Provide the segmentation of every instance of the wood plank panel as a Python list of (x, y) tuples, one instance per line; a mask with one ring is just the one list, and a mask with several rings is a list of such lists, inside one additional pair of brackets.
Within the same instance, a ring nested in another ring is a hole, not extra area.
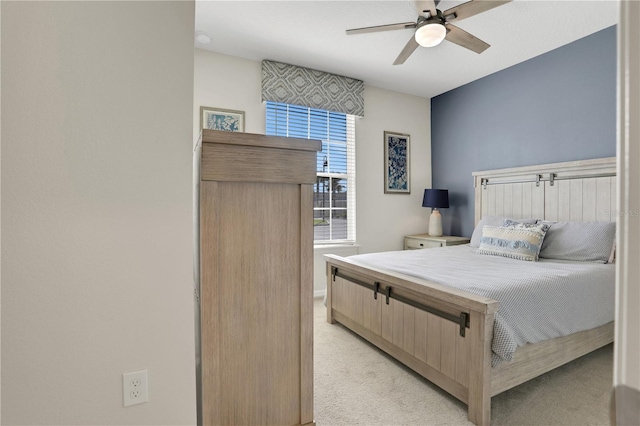
[(455, 323), (445, 320), (441, 320), (441, 350), (442, 354), (440, 371), (449, 377), (455, 379), (456, 349), (456, 335), (459, 331)]
[(352, 314), (352, 318), (357, 322), (361, 324), (363, 323), (363, 311), (364, 293), (367, 289), (363, 287), (358, 285), (352, 284), (353, 298)]
[(348, 280), (340, 279), (340, 297), (342, 301), (340, 308), (340, 312), (341, 312), (349, 317), (349, 305), (350, 301), (349, 296), (349, 284)]
[(404, 322), (404, 312), (403, 308), (404, 304), (392, 298), (390, 301), (390, 306), (389, 306), (392, 311), (392, 342), (401, 349), (403, 346), (403, 342), (404, 334), (403, 330)]
[(495, 194), (495, 215), (498, 216), (504, 215), (504, 213), (503, 215), (505, 203), (504, 205), (504, 189), (505, 185), (493, 185), (494, 190)]
[(355, 290), (356, 285), (349, 282), (345, 281), (346, 296), (346, 300), (345, 313), (348, 317), (352, 319), (354, 318), (355, 304), (355, 294), (356, 288)]
[(374, 300), (372, 291), (368, 289), (363, 288), (361, 293), (362, 297), (362, 323), (364, 327), (370, 330), (371, 328), (371, 319), (372, 301)]
[(522, 209), (520, 218), (534, 218), (532, 211), (532, 186), (535, 184), (529, 183), (524, 183), (521, 188), (522, 194)]
[(501, 214), (507, 217), (513, 217), (512, 210), (513, 212), (513, 205), (512, 192), (513, 184), (508, 184), (504, 185), (500, 185), (503, 189), (503, 195), (502, 193), (503, 200), (503, 204), (501, 210)]
[(559, 201), (559, 192), (558, 187), (555, 183), (552, 187), (548, 181), (544, 183), (545, 188), (544, 197), (544, 219), (548, 221), (558, 221)]
[(426, 363), (427, 359), (427, 312), (420, 310), (416, 310), (415, 315), (414, 340), (414, 356), (421, 361)]
[(611, 193), (610, 202), (610, 208), (609, 210), (611, 214), (609, 215), (610, 219), (610, 221), (616, 221), (617, 219), (617, 215), (616, 215), (611, 212), (615, 212), (618, 208), (617, 201), (617, 180), (614, 178), (609, 178), (610, 180), (610, 195)]
[(582, 221), (583, 213), (584, 202), (583, 197), (583, 180), (576, 179), (574, 180), (569, 180), (570, 192), (570, 202), (569, 221)]
[(427, 313), (427, 364), (435, 369), (440, 370), (441, 360), (441, 347), (440, 343), (441, 339), (442, 319), (430, 313)]
[(474, 177), (474, 198), (476, 201), (474, 204), (474, 226), (477, 224), (482, 216), (483, 211), (482, 194), (483, 187), (480, 183), (481, 179)]
[(377, 335), (381, 335), (382, 331), (382, 299), (379, 294), (377, 299), (371, 298), (371, 328), (372, 333)]
[(496, 187), (489, 185), (484, 191), (487, 208), (487, 216), (496, 216)]
[(383, 296), (380, 294), (377, 296), (381, 303), (381, 335), (386, 341), (393, 342), (393, 310), (391, 306), (386, 304)]
[(532, 194), (532, 209), (530, 217), (538, 219), (545, 218), (545, 202), (546, 196), (545, 189), (545, 185), (542, 183), (538, 186), (534, 183), (531, 184)]
[(586, 179), (582, 181), (582, 221), (596, 221), (597, 211), (598, 207), (597, 202), (597, 179)]
[(456, 357), (455, 376), (455, 380), (463, 386), (468, 388), (468, 379), (469, 373), (468, 369), (469, 359), (469, 349), (467, 344), (468, 340), (466, 337), (461, 337), (458, 331), (456, 338)]
[(416, 309), (409, 305), (403, 304), (403, 348), (408, 354), (414, 355), (415, 351), (415, 317)]
[(518, 218), (523, 218), (523, 188), (525, 184), (513, 184), (511, 190), (511, 198), (512, 202), (511, 217)]
[(341, 278), (336, 278), (336, 282), (339, 283), (338, 288), (338, 297), (340, 300), (339, 307), (336, 309), (340, 312), (346, 314), (347, 310), (348, 296), (347, 289), (347, 285), (348, 285), (347, 281)]
[(611, 221), (616, 219), (613, 214), (615, 202), (615, 190), (611, 190), (616, 186), (612, 184), (612, 180), (615, 182), (614, 178), (605, 177), (603, 178), (596, 179), (596, 221)]
[[(331, 289), (332, 294), (331, 301), (332, 301), (331, 306), (332, 309), (337, 311), (342, 312), (341, 306), (342, 302), (341, 287), (342, 285), (340, 277), (339, 279), (337, 276), (334, 282), (332, 278), (328, 278), (332, 280)], [(328, 318), (332, 318), (331, 317), (328, 313)]]
[(557, 221), (570, 221), (571, 205), (571, 188), (570, 181), (556, 181), (554, 185), (558, 187), (558, 210)]

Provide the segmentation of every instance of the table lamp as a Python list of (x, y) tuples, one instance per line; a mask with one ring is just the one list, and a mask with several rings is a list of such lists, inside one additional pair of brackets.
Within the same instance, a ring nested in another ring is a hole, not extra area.
[(422, 206), (432, 208), (432, 212), (430, 216), (429, 225), (429, 235), (432, 236), (438, 237), (443, 235), (441, 213), (437, 210), (440, 208), (449, 208), (449, 203), (448, 190), (438, 189), (425, 189), (424, 193)]

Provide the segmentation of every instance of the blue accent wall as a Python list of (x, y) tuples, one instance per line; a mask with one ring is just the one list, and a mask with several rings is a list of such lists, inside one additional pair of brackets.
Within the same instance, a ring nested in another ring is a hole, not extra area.
[(432, 188), (449, 189), (451, 208), (442, 210), (444, 235), (471, 236), (474, 226), (474, 192), (472, 175), (473, 171), (616, 156), (616, 83), (617, 79), (616, 26), (613, 26), (554, 50), (435, 97), (431, 101), (432, 151)]

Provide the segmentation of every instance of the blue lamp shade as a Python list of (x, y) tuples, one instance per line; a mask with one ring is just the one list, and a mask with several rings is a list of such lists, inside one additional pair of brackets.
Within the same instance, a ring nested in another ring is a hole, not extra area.
[(425, 189), (424, 193), (422, 207), (438, 208), (449, 208), (449, 201), (448, 190), (438, 189)]

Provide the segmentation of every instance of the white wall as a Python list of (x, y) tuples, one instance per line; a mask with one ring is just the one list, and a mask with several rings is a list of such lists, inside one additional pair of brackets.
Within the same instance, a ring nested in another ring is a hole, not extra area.
[[(360, 253), (402, 249), (402, 235), (427, 231), (429, 210), (421, 207), (423, 190), (431, 184), (430, 120), (430, 99), (423, 98), (389, 91), (365, 85), (365, 117), (356, 119), (357, 240)], [(195, 57), (194, 132), (199, 132), (199, 110), (202, 105), (245, 111), (245, 132), (265, 134), (265, 105), (261, 99), (261, 62), (253, 61), (196, 49)], [(385, 130), (411, 134), (411, 194), (384, 194), (383, 173), (383, 134)], [(322, 254), (331, 252), (342, 255), (355, 254), (355, 250), (341, 247), (334, 250), (324, 247), (316, 250), (314, 290), (317, 294), (325, 289)]]
[[(2, 327), (2, 424), (92, 424), (127, 425), (195, 424), (196, 416), (192, 271), (191, 145), (192, 141), (194, 1), (170, 2), (2, 2)], [(148, 369), (150, 402), (123, 409), (122, 372)]]
[(195, 49), (194, 106), (194, 134), (197, 140), (200, 130), (200, 107), (204, 106), (245, 111), (245, 132), (261, 134), (265, 134), (266, 106), (261, 99), (261, 66), (260, 62), (214, 53), (200, 49)]
[[(403, 249), (403, 235), (427, 232), (430, 209), (421, 207), (424, 189), (430, 187), (431, 182), (430, 103), (429, 99), (393, 92), (369, 86), (365, 87), (365, 117), (356, 121), (357, 149), (356, 153), (357, 195), (357, 239), (363, 253)], [(384, 194), (384, 139), (383, 134), (385, 130), (409, 134), (411, 154), (411, 194)]]

